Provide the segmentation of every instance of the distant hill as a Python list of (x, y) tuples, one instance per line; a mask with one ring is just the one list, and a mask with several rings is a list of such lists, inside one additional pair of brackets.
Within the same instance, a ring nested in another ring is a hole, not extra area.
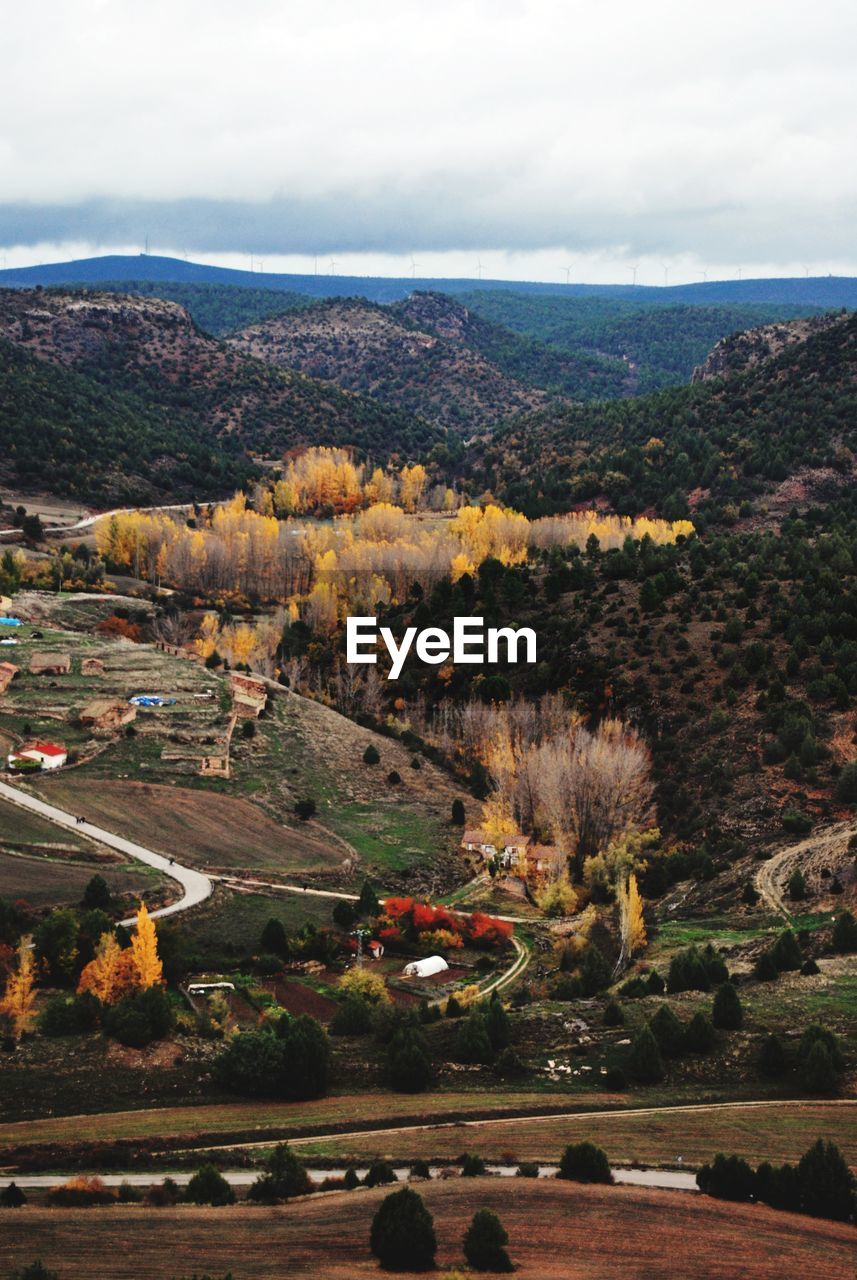
[(685, 517), (732, 521), (765, 507), (771, 515), (815, 501), (824, 501), (857, 481), (857, 314), (843, 314), (802, 341), (787, 345), (779, 354), (730, 377), (607, 404), (555, 407), (509, 425), (472, 448), (468, 461), (473, 492), (488, 489), (529, 515), (563, 511), (575, 506), (602, 503), (625, 515), (649, 510), (670, 519)]
[[(0, 290), (0, 338), (8, 354), (0, 381), (0, 398), (5, 404), (0, 441), (5, 455), (4, 470), (23, 485), (35, 482), (33, 459), (41, 464), (42, 484), (83, 497), (111, 498), (132, 488), (160, 496), (180, 492), (205, 497), (208, 483), (220, 490), (253, 470), (245, 451), (272, 458), (301, 443), (347, 444), (377, 460), (426, 455), (447, 436), (426, 421), (251, 358), (200, 332), (186, 312), (174, 302), (106, 293)], [(102, 427), (100, 436), (88, 423), (93, 410)], [(41, 437), (32, 424), (45, 423)]]
[(231, 348), (278, 366), (295, 369), (421, 416), (463, 434), (491, 427), (514, 414), (546, 406), (546, 394), (515, 381), (465, 344), (444, 338), (387, 308), (359, 300), (330, 300), (301, 311), (287, 313), (239, 331), (227, 339)]
[(803, 342), (826, 329), (841, 324), (840, 314), (824, 314), (756, 328), (734, 334), (720, 340), (709, 354), (704, 362), (694, 370), (692, 382), (699, 383), (747, 371), (773, 359), (787, 348)]
[(107, 282), (156, 281), (188, 284), (232, 284), (260, 290), (289, 291), (313, 297), (363, 297), (376, 302), (399, 301), (415, 290), (451, 293), (497, 291), (565, 297), (627, 299), (641, 304), (656, 301), (673, 304), (718, 305), (731, 302), (791, 305), (801, 308), (857, 308), (857, 278), (837, 277), (715, 281), (667, 288), (624, 285), (553, 284), (542, 282), (513, 282), (487, 279), (401, 278), (284, 274), (235, 270), (166, 257), (143, 255), (114, 255), (0, 271), (0, 287), (26, 287), (75, 284), (99, 286)]

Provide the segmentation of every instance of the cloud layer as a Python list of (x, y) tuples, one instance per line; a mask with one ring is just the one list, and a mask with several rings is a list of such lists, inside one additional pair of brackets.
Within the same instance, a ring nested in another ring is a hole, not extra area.
[(575, 0), (346, 0), (208, 1), (51, 0), (39, 6), (19, 6), (4, 19), (8, 58), (0, 89), (0, 243), (8, 246), (79, 241), (108, 246), (152, 240), (193, 253), (324, 254), (566, 249), (573, 253), (751, 262), (852, 261), (857, 192), (854, 120), (857, 116), (857, 7), (837, 0), (819, 0), (811, 9), (792, 0), (725, 0), (716, 8), (667, 0), (612, 0), (601, 7)]

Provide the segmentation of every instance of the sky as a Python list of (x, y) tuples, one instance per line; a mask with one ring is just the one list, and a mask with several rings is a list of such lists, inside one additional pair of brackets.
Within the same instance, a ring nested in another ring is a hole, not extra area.
[(5, 8), (3, 74), (0, 78), (0, 265), (16, 266), (112, 252), (150, 252), (260, 270), (658, 284), (767, 275), (857, 274), (857, 7), (852, 0), (721, 0), (717, 7), (690, 0), (252, 0), (44, 0)]

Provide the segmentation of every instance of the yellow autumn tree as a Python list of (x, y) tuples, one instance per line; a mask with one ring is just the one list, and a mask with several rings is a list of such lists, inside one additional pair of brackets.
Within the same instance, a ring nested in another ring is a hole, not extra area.
[(146, 990), (162, 982), (162, 964), (158, 954), (156, 925), (150, 916), (144, 903), (141, 903), (137, 913), (135, 931), (132, 937), (130, 948), (139, 977), (139, 990)]
[(635, 874), (631, 873), (623, 883), (617, 888), (622, 946), (621, 960), (628, 960), (636, 952), (646, 946), (647, 936), (643, 913), (643, 904)]
[(24, 1033), (30, 1029), (34, 1017), (35, 991), (35, 974), (33, 952), (28, 939), (22, 939), (19, 949), (17, 966), (9, 976), (0, 1006), (0, 1015), (6, 1016), (11, 1024), (15, 1039), (19, 1040)]
[(89, 992), (95, 996), (104, 1004), (110, 1005), (140, 989), (140, 977), (131, 947), (121, 949), (113, 932), (105, 932), (100, 938), (94, 958), (82, 970), (77, 988), (78, 993)]

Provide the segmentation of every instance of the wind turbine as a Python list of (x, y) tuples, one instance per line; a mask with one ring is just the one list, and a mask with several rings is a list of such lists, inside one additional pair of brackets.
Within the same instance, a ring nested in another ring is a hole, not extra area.
[(738, 279), (740, 282), (743, 278), (743, 269), (740, 265), (737, 270), (738, 270)]
[(573, 264), (569, 265), (564, 268), (566, 275), (566, 286), (570, 285), (570, 274), (573, 268)]
[(420, 264), (416, 263), (412, 255), (410, 259), (411, 265), (411, 274), (412, 280), (416, 275), (416, 270), (419, 265)]
[(804, 265), (805, 278), (809, 278), (809, 267), (806, 265)]
[(329, 265), (330, 269), (330, 274), (335, 277), (336, 274), (336, 269), (338, 264), (335, 260), (331, 258)]
[(668, 287), (669, 275), (669, 268), (667, 264), (662, 264), (664, 273), (664, 288)]
[(636, 287), (637, 279), (638, 265), (633, 265), (628, 268), (632, 275), (632, 287)]
[(483, 265), (481, 261), (481, 257), (479, 256), (477, 266), (477, 277), (480, 281), (482, 279)]
[(706, 284), (708, 280), (708, 273), (707, 269), (703, 271), (703, 280)]

